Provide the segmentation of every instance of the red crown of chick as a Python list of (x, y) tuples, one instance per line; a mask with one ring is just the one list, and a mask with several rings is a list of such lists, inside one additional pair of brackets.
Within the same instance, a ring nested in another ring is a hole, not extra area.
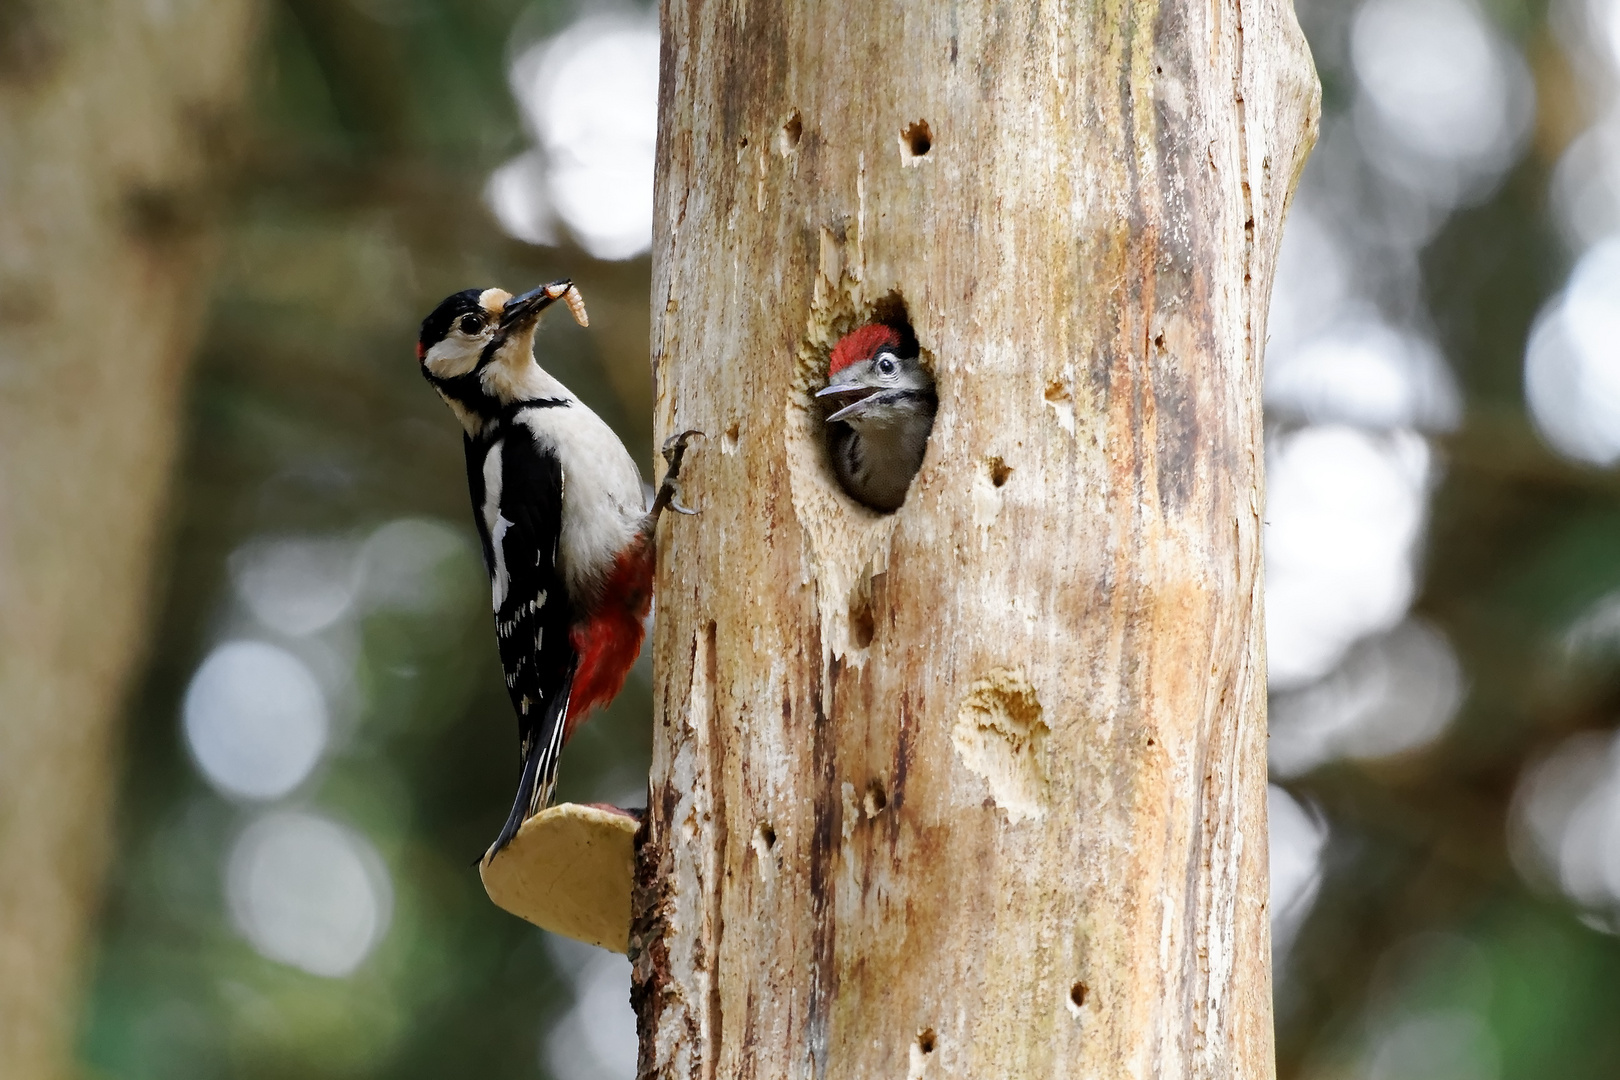
[(832, 351), (828, 371), (829, 377), (854, 364), (869, 359), (883, 346), (898, 350), (901, 344), (900, 334), (891, 327), (881, 324), (869, 324), (850, 333), (840, 340)]

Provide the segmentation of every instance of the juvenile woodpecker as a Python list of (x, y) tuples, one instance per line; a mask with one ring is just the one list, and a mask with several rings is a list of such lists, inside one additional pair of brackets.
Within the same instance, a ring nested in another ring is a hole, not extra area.
[(832, 351), (828, 370), (829, 384), (815, 394), (819, 398), (831, 398), (841, 406), (826, 417), (831, 462), (842, 486), (854, 499), (875, 510), (889, 512), (901, 507), (911, 481), (921, 465), (937, 407), (934, 379), (921, 364), (914, 344), (907, 346), (896, 328), (874, 322), (843, 336)]
[(675, 481), (689, 431), (666, 444), (667, 475), (649, 511), (637, 467), (621, 441), (597, 415), (535, 362), (532, 349), (539, 316), (562, 297), (583, 325), (585, 308), (571, 282), (563, 279), (516, 297), (498, 289), (469, 289), (446, 298), (422, 323), (417, 350), (421, 371), (461, 423), (474, 518), (490, 580), (496, 634), (507, 687), (518, 718), (522, 769), (513, 809), (485, 859), (498, 855), (525, 820), (550, 803), (561, 749), (588, 711), (615, 698), (640, 650), (650, 604), (656, 522), (666, 506), (688, 513), (675, 502)]

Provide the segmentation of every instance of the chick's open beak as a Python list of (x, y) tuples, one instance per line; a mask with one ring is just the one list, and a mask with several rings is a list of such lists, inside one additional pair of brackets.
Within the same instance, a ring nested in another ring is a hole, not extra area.
[(867, 385), (856, 382), (833, 383), (816, 392), (815, 398), (833, 398), (852, 399), (841, 408), (825, 417), (827, 422), (844, 420), (862, 411), (883, 388)]

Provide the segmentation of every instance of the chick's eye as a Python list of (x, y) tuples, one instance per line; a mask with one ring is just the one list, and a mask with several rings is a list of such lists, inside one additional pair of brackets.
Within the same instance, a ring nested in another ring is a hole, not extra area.
[(886, 375), (893, 375), (897, 366), (895, 361), (892, 357), (884, 356), (878, 362), (877, 367), (881, 374)]
[(476, 314), (467, 314), (460, 318), (458, 324), (459, 328), (464, 334), (475, 335), (481, 332), (484, 326), (484, 321), (482, 317)]

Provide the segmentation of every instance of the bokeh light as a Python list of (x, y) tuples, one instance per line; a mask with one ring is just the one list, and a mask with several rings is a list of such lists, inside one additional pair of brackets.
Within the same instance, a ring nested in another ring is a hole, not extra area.
[(1476, 942), (1460, 934), (1432, 931), (1415, 934), (1397, 943), (1380, 957), (1373, 976), (1357, 1065), (1347, 1074), (1375, 1080), (1496, 1080), (1501, 1074), (1501, 1049), (1487, 1014), (1496, 994), (1490, 961)]
[(1525, 770), (1515, 793), (1510, 828), (1510, 849), (1519, 872), (1533, 884), (1563, 894), (1582, 909), (1590, 926), (1620, 934), (1620, 743), (1612, 733), (1583, 732), (1570, 736)]
[(203, 775), (223, 794), (250, 799), (274, 799), (286, 794), (305, 780), (319, 760), (328, 736), (327, 703), (315, 678), (303, 661), (280, 646), (258, 641), (230, 641), (213, 649), (192, 677), (184, 698), (182, 714), (186, 743)]
[(485, 196), (505, 229), (517, 238), (540, 244), (556, 243), (555, 220), (560, 220), (585, 250), (601, 259), (626, 259), (645, 253), (651, 245), (654, 155), (656, 142), (659, 45), (656, 19), (618, 13), (585, 15), (556, 36), (526, 49), (511, 67), (512, 87), (537, 146), (498, 169), (491, 177)]
[(1270, 758), (1273, 775), (1284, 778), (1296, 777), (1337, 758), (1372, 759), (1400, 754), (1427, 746), (1442, 735), (1461, 704), (1465, 684), (1460, 664), (1446, 636), (1439, 629), (1419, 619), (1408, 619), (1388, 632), (1359, 641), (1329, 676), (1293, 692), (1275, 694), (1270, 705)]
[(1369, 161), (1402, 185), (1421, 191), (1431, 202), (1449, 208), (1487, 195), (1521, 148), (1533, 114), (1534, 93), (1526, 66), (1470, 0), (1365, 0), (1355, 15), (1351, 40), (1351, 56), (1360, 93), (1355, 114), (1360, 133), (1370, 150)]
[(1487, 1021), (1475, 1012), (1458, 1009), (1444, 1009), (1404, 1016), (1379, 1033), (1364, 1075), (1370, 1080), (1495, 1080), (1500, 1075), (1499, 1050)]
[(1454, 382), (1435, 344), (1427, 338), (1394, 327), (1375, 316), (1348, 319), (1325, 329), (1294, 350), (1281, 350), (1266, 372), (1265, 401), (1269, 409), (1313, 423), (1339, 422), (1377, 428), (1411, 427), (1439, 431), (1454, 429), (1459, 420), (1460, 406)]
[(465, 534), (442, 520), (409, 516), (387, 522), (372, 532), (362, 547), (359, 560), (365, 601), (371, 610), (427, 614), (459, 603), (453, 591), (456, 581), (444, 570), (454, 559), (471, 560), (478, 558)]
[(1565, 289), (1548, 304), (1537, 321), (1526, 350), (1524, 374), (1525, 396), (1538, 431), (1550, 446), (1570, 458), (1597, 465), (1609, 465), (1620, 459), (1620, 234), (1591, 248), (1579, 261)]
[(358, 568), (353, 544), (344, 538), (258, 538), (233, 552), (228, 564), (236, 591), (254, 616), (267, 627), (288, 637), (301, 637), (326, 629), (344, 615), (353, 603), (358, 585)]
[(1269, 893), (1274, 957), (1284, 957), (1310, 910), (1321, 884), (1323, 850), (1328, 837), (1326, 824), (1277, 784), (1268, 785), (1267, 804), (1269, 828)]
[(629, 1003), (631, 967), (627, 957), (551, 935), (546, 942), (559, 970), (569, 972), (573, 1001), (569, 1008), (546, 1029), (542, 1042), (542, 1060), (553, 1075), (578, 1080), (632, 1080), (636, 1076), (637, 1048), (636, 1016)]
[(304, 812), (278, 811), (261, 815), (240, 834), (229, 855), (225, 887), (233, 924), (263, 956), (322, 977), (342, 977), (355, 971), (386, 932), (392, 912), (392, 890), (389, 875), (379, 855), (363, 837), (324, 818)]
[(1415, 546), (1420, 534), (1430, 476), (1430, 456), (1425, 440), (1407, 431), (1376, 433), (1342, 425), (1321, 425), (1274, 437), (1268, 447), (1268, 497), (1265, 551), (1267, 572), (1266, 613), (1271, 687), (1275, 690), (1294, 688), (1327, 674), (1359, 637), (1395, 626), (1413, 598)]

